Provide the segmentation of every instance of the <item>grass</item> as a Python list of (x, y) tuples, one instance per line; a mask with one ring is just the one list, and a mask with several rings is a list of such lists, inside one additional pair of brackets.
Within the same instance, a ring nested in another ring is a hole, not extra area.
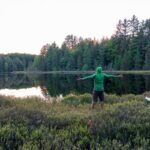
[(126, 150), (131, 149), (150, 149), (150, 104), (144, 100), (144, 95), (133, 95), (131, 94), (122, 96), (112, 95), (105, 95), (106, 99), (105, 104), (103, 110), (98, 103), (96, 107), (93, 111), (90, 107), (91, 99), (91, 94), (76, 95), (70, 94), (64, 98), (61, 102), (45, 102), (38, 98), (34, 97), (30, 98), (22, 99), (11, 97), (0, 96), (0, 149), (8, 149), (12, 150), (14, 149), (25, 150), (52, 149), (78, 149), (104, 149), (108, 150), (115, 149), (122, 149)]

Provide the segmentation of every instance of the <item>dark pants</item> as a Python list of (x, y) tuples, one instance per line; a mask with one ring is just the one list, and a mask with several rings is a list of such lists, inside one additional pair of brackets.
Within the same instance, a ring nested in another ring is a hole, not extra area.
[(104, 102), (104, 91), (97, 91), (93, 90), (92, 101), (92, 103), (96, 103), (97, 101), (97, 99), (98, 97), (100, 102)]

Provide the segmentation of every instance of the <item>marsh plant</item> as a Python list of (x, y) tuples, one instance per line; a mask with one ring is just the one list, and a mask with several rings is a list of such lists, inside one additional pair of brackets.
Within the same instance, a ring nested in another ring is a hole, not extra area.
[(58, 102), (50, 103), (43, 101), (37, 97), (22, 99), (10, 97), (0, 96), (0, 149), (9, 150), (28, 150), (26, 149), (35, 150), (41, 150), (74, 149), (94, 149), (98, 150), (104, 149), (108, 150), (115, 149), (122, 149), (126, 150), (135, 149), (150, 149), (150, 104), (144, 100), (144, 95), (123, 95), (125, 96), (109, 95), (105, 94), (106, 101), (103, 110), (97, 103), (97, 107), (93, 111), (90, 106), (91, 100), (91, 94), (86, 94), (80, 95), (70, 94)]

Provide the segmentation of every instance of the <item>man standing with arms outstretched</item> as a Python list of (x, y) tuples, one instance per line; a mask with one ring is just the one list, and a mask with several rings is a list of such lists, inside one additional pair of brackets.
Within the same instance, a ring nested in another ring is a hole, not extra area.
[(96, 101), (97, 103), (97, 99), (98, 97), (101, 103), (101, 108), (103, 108), (104, 102), (104, 78), (111, 78), (118, 77), (122, 77), (122, 75), (118, 75), (118, 76), (106, 74), (102, 72), (102, 68), (101, 67), (97, 67), (96, 70), (97, 71), (93, 74), (92, 75), (77, 79), (78, 80), (94, 79), (94, 85), (92, 97), (92, 108), (96, 107), (95, 106)]

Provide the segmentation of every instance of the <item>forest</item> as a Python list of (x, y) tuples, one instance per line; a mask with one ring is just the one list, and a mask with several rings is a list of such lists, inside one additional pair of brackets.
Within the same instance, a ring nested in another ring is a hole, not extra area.
[(40, 55), (24, 55), (18, 54), (0, 55), (0, 72), (23, 71), (23, 70), (38, 71), (55, 71), (64, 70), (68, 71), (73, 70), (94, 70), (98, 66), (102, 66), (106, 70), (146, 70), (150, 69), (150, 19), (140, 21), (134, 14), (130, 19), (126, 19), (120, 20), (116, 26), (116, 30), (114, 34), (109, 38), (105, 37), (100, 40), (95, 39), (78, 37), (71, 34), (66, 36), (64, 41), (60, 47), (55, 43), (55, 42), (51, 44), (47, 44), (42, 47), (40, 51)]
[(27, 54), (23, 54), (15, 53), (13, 54), (0, 54), (0, 73), (6, 73), (6, 72), (8, 73), (14, 71), (24, 71), (30, 69), (30, 68), (32, 65), (34, 61), (35, 55)]

